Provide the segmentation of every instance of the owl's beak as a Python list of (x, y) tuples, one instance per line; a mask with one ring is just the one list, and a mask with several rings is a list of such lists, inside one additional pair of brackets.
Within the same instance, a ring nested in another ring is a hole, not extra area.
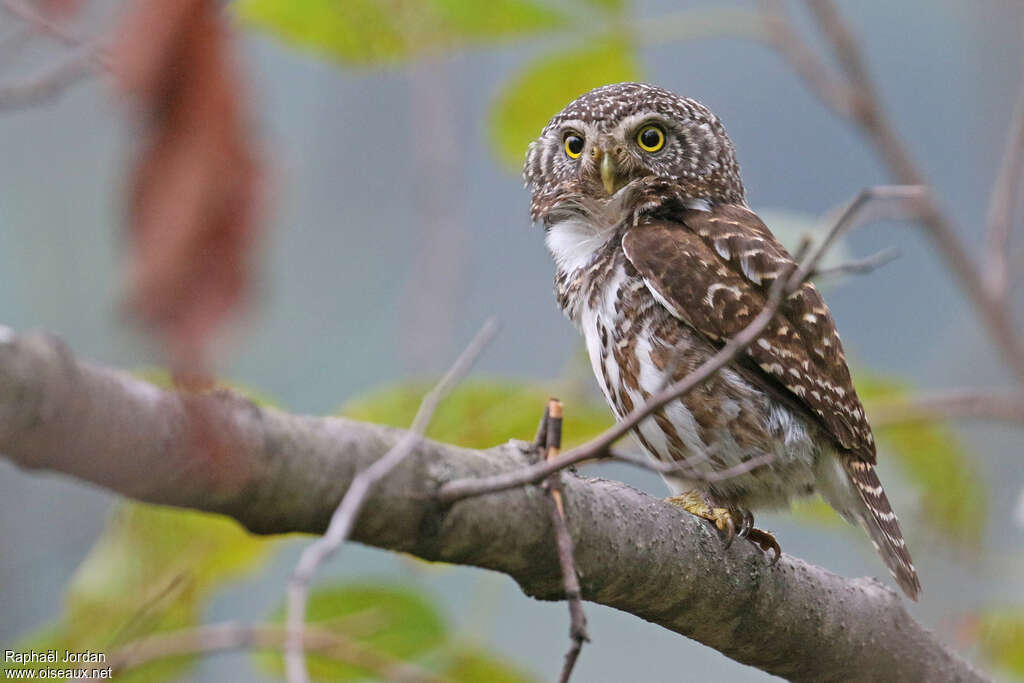
[(613, 154), (603, 151), (600, 166), (600, 173), (603, 184), (609, 196), (614, 193), (616, 188), (618, 168)]

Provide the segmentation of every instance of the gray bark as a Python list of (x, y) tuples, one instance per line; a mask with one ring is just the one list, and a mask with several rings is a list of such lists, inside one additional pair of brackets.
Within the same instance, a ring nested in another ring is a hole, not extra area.
[[(24, 468), (58, 471), (142, 501), (193, 508), (229, 515), (255, 533), (322, 532), (355, 473), (386, 453), (402, 431), (344, 419), (298, 416), (258, 406), (226, 390), (187, 394), (165, 391), (125, 373), (75, 360), (60, 342), (45, 336), (20, 336), (0, 326), (0, 453)], [(737, 661), (795, 681), (975, 681), (986, 680), (909, 616), (895, 592), (873, 579), (846, 579), (785, 554), (774, 568), (760, 551), (741, 541), (727, 549), (707, 522), (618, 482), (564, 474), (564, 491), (584, 599), (623, 610), (712, 647)], [(561, 599), (562, 582), (547, 496), (532, 486), (440, 505), (432, 497), (438, 486), (453, 479), (497, 474), (526, 464), (527, 457), (517, 442), (478, 452), (426, 440), (372, 492), (352, 537), (360, 542), (425, 558), (492, 569), (510, 575), (528, 595), (541, 599)]]

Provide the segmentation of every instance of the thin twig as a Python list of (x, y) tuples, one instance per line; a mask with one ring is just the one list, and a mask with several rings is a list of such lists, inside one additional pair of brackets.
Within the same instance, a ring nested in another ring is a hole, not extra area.
[(762, 21), (770, 43), (785, 56), (790, 65), (832, 109), (848, 117), (853, 117), (855, 95), (850, 87), (818, 58), (814, 51), (793, 28), (788, 18), (783, 0), (760, 0)]
[(901, 252), (896, 247), (887, 247), (865, 258), (846, 262), (830, 267), (817, 269), (810, 275), (814, 279), (850, 274), (864, 274), (869, 273), (893, 261), (901, 256)]
[(1009, 291), (1010, 281), (1008, 257), (1014, 210), (1017, 204), (1021, 183), (1022, 168), (1024, 168), (1024, 78), (1022, 78), (999, 172), (992, 188), (988, 211), (987, 253), (985, 264), (989, 294), (996, 299), (1004, 300)]
[(0, 8), (26, 24), (32, 26), (38, 32), (49, 37), (58, 42), (70, 47), (80, 47), (84, 46), (84, 41), (68, 30), (61, 24), (38, 11), (28, 3), (17, 0), (0, 0)]
[(303, 683), (309, 680), (300, 638), (304, 622), (309, 586), (314, 575), (322, 563), (332, 556), (350, 535), (368, 495), (374, 485), (407, 457), (419, 442), (439, 404), (469, 370), (500, 327), (493, 316), (486, 321), (466, 348), (434, 388), (423, 398), (410, 428), (389, 452), (357, 475), (334, 513), (324, 535), (304, 550), (290, 579), (287, 592), (287, 627), (289, 638), (285, 655), (287, 680), (291, 683)]
[(612, 445), (655, 411), (687, 394), (732, 361), (748, 346), (758, 338), (774, 317), (783, 299), (802, 285), (810, 273), (816, 270), (821, 259), (837, 238), (858, 220), (859, 213), (873, 201), (899, 199), (916, 202), (920, 200), (922, 188), (914, 186), (880, 186), (863, 189), (840, 215), (829, 232), (807, 257), (802, 258), (809, 245), (806, 239), (794, 258), (802, 264), (776, 279), (769, 290), (764, 307), (752, 321), (695, 370), (652, 396), (623, 419), (590, 441), (569, 451), (555, 459), (510, 472), (483, 478), (456, 480), (445, 483), (438, 489), (437, 498), (441, 503), (451, 503), (464, 498), (513, 488), (541, 481), (554, 472), (582, 461), (604, 455)]
[(30, 26), (26, 24), (21, 24), (0, 39), (0, 69), (4, 68), (12, 63), (18, 53), (35, 33), (34, 29)]
[(0, 85), (0, 110), (29, 107), (54, 98), (66, 92), (69, 88), (96, 73), (93, 57), (90, 51), (85, 51), (70, 58), (46, 72), (24, 82)]
[[(160, 633), (142, 638), (117, 649), (108, 656), (107, 663), (116, 675), (168, 657), (205, 653), (206, 654), (241, 649), (278, 649), (284, 646), (288, 635), (286, 629), (275, 625), (223, 622), (167, 633)], [(339, 634), (319, 629), (306, 629), (301, 631), (300, 646), (305, 650), (315, 651), (369, 672), (379, 679), (407, 683), (440, 683), (446, 680)]]
[(697, 469), (690, 459), (681, 461), (667, 462), (655, 460), (647, 456), (637, 455), (613, 449), (609, 449), (605, 455), (595, 458), (601, 461), (613, 460), (652, 471), (662, 474), (670, 474), (679, 475), (687, 479), (695, 481), (716, 482), (728, 480), (768, 464), (774, 460), (774, 455), (770, 453), (757, 456), (725, 469), (721, 470), (706, 471)]
[[(570, 647), (565, 656), (562, 670), (559, 679), (559, 683), (568, 683), (584, 642), (589, 641), (585, 615), (583, 611), (581, 590), (574, 558), (574, 543), (567, 524), (563, 489), (559, 470), (549, 476), (545, 483), (552, 501), (552, 517), (560, 566), (562, 574), (564, 590), (570, 613)], [(562, 403), (553, 398), (548, 401), (543, 422), (545, 429), (545, 461), (551, 461), (558, 457), (561, 447), (562, 425)]]
[(902, 399), (882, 399), (869, 402), (866, 407), (873, 425), (877, 428), (916, 422), (956, 419), (982, 419), (1024, 424), (1024, 394), (968, 389), (962, 389), (928, 394), (922, 394)]

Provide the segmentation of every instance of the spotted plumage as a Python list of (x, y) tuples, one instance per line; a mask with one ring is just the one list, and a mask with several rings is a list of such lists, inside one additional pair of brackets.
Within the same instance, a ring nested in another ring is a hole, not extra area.
[[(621, 419), (666, 384), (693, 371), (752, 320), (764, 306), (771, 283), (794, 263), (763, 222), (747, 206), (733, 147), (719, 119), (700, 103), (647, 84), (625, 83), (597, 89), (574, 100), (550, 121), (528, 152), (523, 176), (532, 193), (531, 216), (546, 228), (546, 243), (556, 262), (555, 290), (559, 305), (583, 333), (595, 375), (615, 416)], [(699, 490), (712, 504), (740, 512), (787, 505), (793, 498), (818, 491), (845, 518), (864, 527), (905, 593), (914, 598), (921, 589), (897, 522), (874, 470), (876, 452), (871, 430), (852, 382), (832, 315), (814, 285), (808, 282), (786, 299), (774, 320), (742, 356), (692, 392), (654, 413), (634, 430), (638, 441), (652, 457), (666, 461), (685, 460), (698, 471), (719, 472), (759, 456), (771, 456), (768, 464), (716, 482), (666, 477), (676, 492)]]

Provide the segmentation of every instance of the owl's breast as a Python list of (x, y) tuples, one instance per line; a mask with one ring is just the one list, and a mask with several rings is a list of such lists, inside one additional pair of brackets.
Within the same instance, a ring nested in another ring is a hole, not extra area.
[[(715, 472), (734, 467), (754, 457), (770, 454), (776, 459), (771, 465), (716, 483), (716, 495), (723, 500), (740, 501), (752, 508), (783, 506), (792, 496), (808, 493), (816, 488), (818, 451), (803, 420), (775, 402), (730, 367), (719, 372), (700, 387), (652, 414), (633, 431), (639, 443), (654, 459), (666, 462), (686, 460), (698, 471)], [(579, 311), (575, 320), (583, 334), (594, 374), (615, 417), (620, 420), (670, 383), (690, 374), (717, 350), (689, 326), (673, 316), (652, 294), (621, 249), (610, 249), (577, 273), (569, 310)], [(708, 483), (670, 476), (665, 479), (676, 491), (708, 487)]]

